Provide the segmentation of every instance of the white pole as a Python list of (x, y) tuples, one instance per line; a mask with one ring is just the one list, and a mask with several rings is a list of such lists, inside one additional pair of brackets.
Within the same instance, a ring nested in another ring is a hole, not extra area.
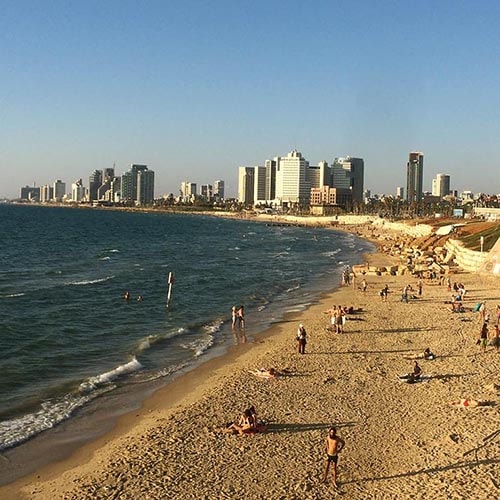
[(481, 235), (480, 240), (481, 253), (483, 253), (484, 241), (484, 236), (482, 236)]
[(169, 272), (168, 283), (169, 284), (168, 289), (167, 299), (166, 306), (168, 308), (170, 304), (172, 290), (172, 286), (174, 282), (173, 272)]

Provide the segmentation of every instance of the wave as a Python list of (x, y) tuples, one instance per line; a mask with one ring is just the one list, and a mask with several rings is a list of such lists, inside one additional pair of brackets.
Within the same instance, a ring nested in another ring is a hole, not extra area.
[(137, 348), (137, 352), (140, 353), (149, 349), (156, 344), (161, 343), (161, 342), (177, 336), (182, 334), (187, 330), (182, 327), (174, 331), (162, 334), (149, 335), (139, 341)]
[(289, 293), (296, 290), (300, 288), (300, 284), (298, 284), (296, 285), (286, 289), (285, 292), (285, 293)]
[(114, 276), (109, 276), (107, 277), (98, 279), (77, 281), (65, 283), (65, 285), (69, 285), (78, 286), (94, 284), (98, 283), (105, 282), (114, 278)]
[(112, 259), (108, 256), (103, 256), (105, 257), (101, 257), (98, 259), (104, 261), (106, 260), (110, 260)]
[(7, 294), (0, 297), (4, 298), (11, 298), (23, 296), (26, 294), (23, 292), (19, 293), (15, 293)]
[(37, 412), (28, 414), (21, 417), (0, 422), (0, 451), (19, 444), (67, 419), (79, 408), (102, 394), (114, 389), (114, 386), (109, 386), (87, 394), (68, 394), (59, 399), (45, 401), (41, 404), (41, 408)]
[(80, 384), (80, 391), (84, 393), (91, 391), (95, 389), (99, 386), (107, 384), (113, 380), (123, 375), (132, 373), (141, 369), (142, 366), (135, 357), (131, 361), (123, 365), (120, 365), (112, 370), (99, 375), (88, 379)]
[(118, 253), (121, 251), (117, 249), (111, 249), (107, 251), (110, 253)]
[(213, 344), (215, 339), (213, 335), (209, 335), (205, 337), (197, 339), (187, 344), (181, 344), (181, 347), (185, 348), (185, 349), (193, 351), (194, 357), (199, 357), (210, 348)]

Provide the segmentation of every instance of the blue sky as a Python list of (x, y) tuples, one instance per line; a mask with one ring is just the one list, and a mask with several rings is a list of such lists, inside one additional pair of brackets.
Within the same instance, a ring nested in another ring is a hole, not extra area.
[(237, 194), (237, 166), (262, 165), (266, 159), (297, 149), (313, 164), (339, 156), (359, 156), (365, 159), (365, 186), (373, 192), (394, 194), (397, 186), (405, 186), (407, 154), (413, 150), (424, 152), (424, 189), (429, 190), (435, 173), (450, 173), (452, 189), (500, 193), (500, 2), (486, 1), (234, 1), (22, 1), (0, 1), (0, 171), (0, 196), (17, 197), (21, 186), (64, 180), (68, 187), (81, 176), (87, 186), (89, 172), (116, 164), (117, 174), (125, 171), (130, 163), (145, 163), (156, 172), (156, 194), (177, 193), (182, 180), (206, 184), (224, 178), (229, 195)]

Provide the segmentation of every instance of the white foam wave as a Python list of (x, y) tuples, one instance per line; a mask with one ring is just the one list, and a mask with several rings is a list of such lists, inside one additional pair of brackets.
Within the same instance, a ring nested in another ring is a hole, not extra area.
[(210, 333), (214, 333), (219, 332), (223, 323), (223, 320), (217, 320), (213, 322), (205, 325), (204, 324), (203, 328)]
[(13, 294), (8, 294), (3, 296), (3, 298), (11, 298), (23, 296), (26, 294), (24, 293), (11, 293)]
[(89, 378), (80, 385), (80, 392), (87, 392), (92, 390), (101, 385), (104, 385), (121, 376), (140, 370), (142, 366), (135, 357), (131, 361), (123, 365), (120, 365), (114, 369), (94, 377)]
[(298, 284), (285, 290), (285, 293), (289, 293), (300, 288), (300, 284)]
[(113, 389), (113, 386), (109, 386), (87, 394), (68, 394), (61, 398), (56, 400), (49, 400), (42, 403), (41, 407), (37, 412), (25, 415), (21, 417), (0, 422), (0, 450), (6, 449), (13, 446), (21, 443), (69, 418), (74, 411), (93, 399), (106, 392)]
[(117, 249), (113, 249), (109, 250), (109, 253), (117, 253), (121, 252)]
[(195, 340), (189, 343), (185, 344), (181, 344), (181, 347), (185, 348), (185, 349), (193, 351), (194, 356), (197, 357), (201, 356), (205, 352), (213, 345), (214, 341), (214, 337), (210, 334), (209, 336)]
[(108, 256), (103, 257), (99, 258), (99, 260), (106, 261), (104, 260), (108, 260), (112, 259)]
[(108, 277), (92, 280), (86, 280), (70, 282), (66, 283), (66, 285), (71, 285), (78, 286), (94, 284), (98, 283), (105, 282), (114, 278), (114, 276), (108, 276)]

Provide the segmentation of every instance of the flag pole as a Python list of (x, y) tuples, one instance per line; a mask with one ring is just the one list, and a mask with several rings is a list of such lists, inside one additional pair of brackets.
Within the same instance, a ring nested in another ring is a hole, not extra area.
[(167, 298), (166, 307), (169, 308), (171, 297), (172, 290), (172, 286), (174, 282), (174, 277), (172, 272), (169, 272), (168, 281), (168, 289)]

